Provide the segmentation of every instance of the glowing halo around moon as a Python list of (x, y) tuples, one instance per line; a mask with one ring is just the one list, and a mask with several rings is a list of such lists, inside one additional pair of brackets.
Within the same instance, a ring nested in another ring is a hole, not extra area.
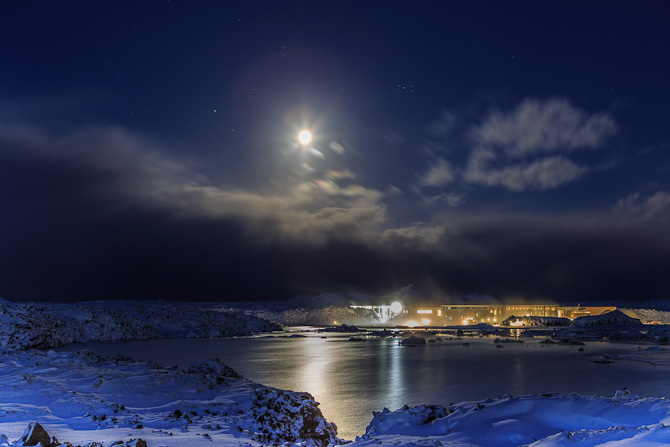
[(312, 137), (311, 133), (307, 130), (303, 130), (299, 133), (298, 138), (301, 144), (305, 145), (309, 143), (312, 139)]

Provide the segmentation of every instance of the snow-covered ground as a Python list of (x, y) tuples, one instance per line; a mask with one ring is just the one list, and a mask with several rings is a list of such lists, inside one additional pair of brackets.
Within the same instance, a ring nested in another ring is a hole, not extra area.
[(505, 447), (521, 446), (546, 447), (571, 446), (603, 446), (612, 447), (635, 446), (657, 446), (670, 444), (670, 401), (656, 398), (642, 399), (624, 394), (610, 398), (585, 396), (573, 394), (552, 394), (513, 397), (509, 396), (478, 402), (466, 402), (447, 407), (437, 406), (404, 407), (395, 411), (386, 410), (376, 414), (367, 429), (367, 433), (352, 445), (358, 447), (377, 445), (394, 446), (423, 445), (448, 445), (452, 447), (486, 446)]
[[(50, 446), (62, 443), (106, 447), (115, 445), (154, 446), (267, 445), (325, 445), (339, 443), (334, 425), (324, 419), (310, 394), (284, 391), (247, 381), (218, 360), (202, 360), (187, 369), (166, 368), (121, 357), (102, 358), (90, 352), (58, 352), (39, 350), (78, 341), (142, 339), (164, 337), (213, 337), (243, 335), (276, 329), (274, 325), (247, 314), (216, 311), (212, 306), (199, 307), (158, 302), (150, 303), (23, 304), (2, 302), (0, 306), (0, 446), (29, 445), (39, 433), (34, 423), (31, 433), (23, 434), (32, 422), (38, 422), (48, 434)], [(567, 394), (504, 396), (479, 402), (466, 402), (445, 407), (421, 406), (382, 411), (375, 415), (366, 432), (352, 444), (356, 446), (388, 445), (513, 446), (645, 446), (670, 444), (670, 401), (660, 398), (639, 398), (622, 392), (613, 398)], [(661, 339), (647, 335), (647, 342)]]
[(136, 362), (122, 357), (102, 358), (90, 352), (43, 352), (31, 350), (0, 355), (0, 431), (10, 440), (18, 440), (31, 421), (37, 421), (52, 436), (63, 442), (82, 445), (98, 441), (107, 446), (140, 438), (150, 446), (250, 445), (259, 443), (252, 441), (280, 442), (306, 440), (312, 445), (326, 445), (335, 439), (335, 428), (322, 417), (313, 398), (305, 393), (294, 393), (263, 386), (239, 377), (229, 368), (215, 360), (202, 361), (185, 370), (161, 368), (147, 362)]
[(337, 325), (342, 324), (368, 326), (375, 324), (383, 324), (384, 320), (377, 314), (371, 310), (359, 308), (343, 307), (324, 307), (320, 308), (301, 308), (279, 309), (270, 309), (256, 310), (250, 314), (285, 326), (304, 326)]
[(0, 445), (31, 445), (33, 434), (24, 432), (33, 421), (58, 440), (49, 440), (52, 445), (67, 442), (78, 445), (149, 445), (199, 446), (223, 443), (227, 445), (254, 445), (300, 441), (305, 444), (322, 446), (337, 442), (335, 426), (325, 420), (312, 396), (263, 386), (244, 379), (223, 363), (211, 359), (197, 362), (186, 370), (163, 368), (149, 362), (138, 362), (123, 357), (103, 358), (89, 351), (56, 353), (45, 349), (75, 342), (102, 340), (133, 340), (166, 337), (190, 337), (194, 338), (240, 336), (281, 329), (276, 325), (250, 315), (197, 308), (189, 305), (152, 302), (81, 303), (77, 304), (13, 303), (2, 301), (0, 305)]
[(0, 348), (10, 348), (19, 349), (56, 347), (76, 342), (110, 340), (136, 340), (155, 338), (195, 338), (241, 336), (282, 329), (279, 325), (253, 316), (235, 312), (229, 312), (179, 303), (151, 302), (98, 302), (65, 304), (59, 303), (14, 303), (3, 301), (0, 305)]

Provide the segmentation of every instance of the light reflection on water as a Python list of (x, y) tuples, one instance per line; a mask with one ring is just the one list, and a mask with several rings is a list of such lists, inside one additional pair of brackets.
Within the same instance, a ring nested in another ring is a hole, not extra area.
[[(88, 348), (103, 355), (122, 354), (168, 366), (178, 365), (183, 368), (203, 357), (219, 358), (247, 378), (278, 388), (309, 392), (314, 395), (327, 419), (337, 423), (340, 436), (349, 439), (362, 434), (372, 417), (372, 411), (381, 411), (384, 407), (396, 409), (404, 405), (437, 404), (445, 405), (466, 400), (480, 400), (510, 393), (514, 395), (553, 392), (576, 392), (584, 394), (613, 395), (617, 389), (627, 387), (634, 395), (670, 397), (669, 366), (653, 366), (639, 362), (621, 361), (603, 365), (592, 362), (593, 356), (611, 353), (637, 351), (637, 345), (588, 343), (583, 353), (570, 346), (542, 346), (537, 342), (509, 343), (500, 348), (489, 338), (443, 341), (415, 347), (400, 346), (397, 339), (370, 338), (363, 342), (346, 341), (351, 335), (339, 336), (311, 334), (303, 338), (272, 337), (266, 338), (159, 340), (132, 342), (106, 342), (69, 346), (69, 350)], [(462, 346), (467, 341), (471, 346)]]

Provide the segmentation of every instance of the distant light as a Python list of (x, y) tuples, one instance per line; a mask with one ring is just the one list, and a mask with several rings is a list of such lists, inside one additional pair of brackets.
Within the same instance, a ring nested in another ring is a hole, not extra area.
[(298, 137), (301, 144), (307, 144), (311, 141), (312, 137), (311, 133), (307, 130), (304, 130), (300, 132)]
[(429, 325), (431, 321), (428, 319), (425, 318), (421, 320), (422, 324), (425, 326)]
[(398, 314), (403, 310), (403, 307), (401, 303), (399, 302), (394, 302), (390, 305), (390, 309), (393, 313)]
[(405, 323), (406, 326), (411, 327), (416, 327), (420, 325), (417, 322), (413, 321), (409, 321)]
[(469, 323), (470, 322), (466, 319), (465, 318), (462, 322), (462, 325), (468, 325)]

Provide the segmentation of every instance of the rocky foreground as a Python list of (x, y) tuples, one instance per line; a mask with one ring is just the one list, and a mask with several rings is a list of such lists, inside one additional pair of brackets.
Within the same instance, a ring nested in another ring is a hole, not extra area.
[(198, 338), (244, 336), (256, 333), (281, 330), (281, 326), (258, 317), (235, 312), (229, 312), (180, 303), (167, 303), (158, 301), (135, 302), (47, 303), (17, 303), (0, 301), (0, 349), (47, 349), (79, 342), (120, 340), (143, 340), (157, 338)]
[(0, 302), (0, 446), (109, 446), (208, 445), (216, 441), (232, 445), (276, 445), (299, 442), (304, 445), (323, 446), (340, 443), (335, 425), (326, 421), (311, 395), (275, 389), (254, 383), (241, 377), (228, 366), (216, 359), (203, 359), (186, 370), (168, 368), (123, 357), (105, 358), (88, 351), (56, 353), (47, 349), (71, 343), (104, 340), (130, 340), (166, 337), (212, 337), (241, 336), (282, 329), (277, 325), (253, 316), (180, 304), (152, 303), (83, 303), (71, 305)]
[[(199, 447), (215, 445), (238, 446), (304, 446), (323, 447), (345, 443), (337, 437), (336, 425), (325, 420), (311, 395), (269, 387), (246, 380), (218, 359), (202, 359), (186, 369), (168, 368), (123, 357), (101, 357), (89, 351), (55, 352), (47, 349), (79, 341), (144, 339), (162, 337), (214, 337), (244, 335), (277, 329), (276, 325), (250, 315), (182, 304), (150, 303), (24, 304), (0, 302), (0, 447), (46, 446), (121, 447)], [(663, 398), (639, 398), (622, 391), (611, 397), (556, 394), (499, 397), (478, 402), (465, 402), (444, 407), (439, 405), (407, 407), (376, 413), (366, 432), (351, 443), (352, 447), (385, 446), (516, 447), (654, 446), (670, 444), (670, 401)], [(569, 337), (644, 340), (648, 343), (666, 343), (668, 327), (607, 326), (607, 322), (597, 321), (594, 328), (552, 328), (552, 335)], [(667, 347), (653, 345), (654, 367), (664, 368), (669, 364)], [(485, 336), (485, 329), (471, 328), (468, 336)], [(406, 349), (424, 349), (412, 343)]]
[[(336, 426), (325, 420), (311, 395), (275, 389), (254, 383), (241, 377), (228, 366), (215, 359), (204, 359), (194, 364), (187, 370), (165, 369), (146, 362), (138, 362), (121, 357), (108, 358), (98, 356), (89, 351), (80, 352), (25, 351), (0, 355), (0, 434), (3, 430), (9, 439), (17, 438), (17, 429), (28, 422), (36, 421), (49, 432), (49, 443), (45, 444), (46, 436), (33, 424), (28, 428), (37, 434), (24, 433), (12, 446), (35, 445), (27, 443), (38, 435), (45, 446), (72, 445), (98, 446), (125, 445), (135, 439), (151, 441), (152, 445), (181, 445), (191, 439), (241, 444), (257, 441), (264, 444), (280, 445), (286, 442), (301, 442), (305, 445), (322, 446), (340, 442), (336, 436)], [(69, 441), (60, 443), (57, 439)]]

